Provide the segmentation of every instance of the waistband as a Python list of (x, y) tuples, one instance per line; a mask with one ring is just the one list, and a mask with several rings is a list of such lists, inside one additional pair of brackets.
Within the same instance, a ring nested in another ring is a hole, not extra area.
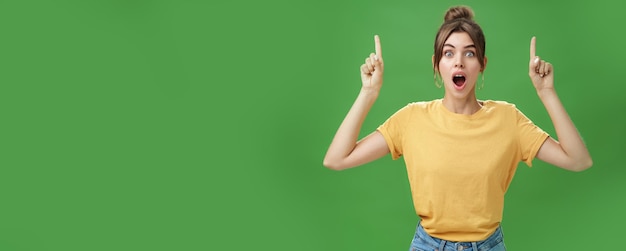
[(503, 237), (500, 225), (494, 233), (490, 235), (487, 239), (481, 241), (471, 242), (457, 242), (449, 241), (430, 236), (426, 233), (421, 224), (418, 224), (416, 232), (416, 236), (435, 248), (438, 248), (438, 250), (446, 250), (443, 248), (447, 247), (452, 248), (459, 251), (464, 250), (470, 250), (474, 251), (483, 250), (488, 250), (497, 245), (503, 241)]

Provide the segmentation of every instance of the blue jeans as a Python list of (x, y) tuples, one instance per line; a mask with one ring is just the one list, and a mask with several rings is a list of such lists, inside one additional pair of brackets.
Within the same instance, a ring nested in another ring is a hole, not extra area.
[(409, 251), (460, 251), (464, 250), (469, 251), (505, 251), (506, 249), (503, 240), (502, 232), (500, 227), (490, 236), (486, 239), (482, 241), (472, 242), (455, 242), (439, 239), (428, 235), (420, 224), (418, 224), (415, 235), (412, 241), (411, 246)]

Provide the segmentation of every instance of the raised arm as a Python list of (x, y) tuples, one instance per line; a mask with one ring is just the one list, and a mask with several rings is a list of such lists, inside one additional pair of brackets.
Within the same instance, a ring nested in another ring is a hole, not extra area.
[(383, 82), (384, 63), (383, 62), (382, 51), (379, 37), (375, 35), (375, 54), (371, 53), (369, 57), (365, 59), (365, 63), (360, 68), (361, 72), (362, 86), (360, 91), (354, 103), (338, 129), (328, 149), (322, 165), (334, 170), (341, 170), (361, 165), (380, 158), (389, 152), (386, 142), (381, 133), (375, 131), (359, 141), (357, 141), (362, 124), (370, 109), (376, 100)]
[(551, 119), (557, 135), (558, 141), (550, 137), (543, 144), (537, 154), (537, 158), (553, 165), (572, 171), (582, 171), (592, 166), (592, 159), (580, 135), (571, 119), (567, 113), (554, 88), (554, 75), (553, 66), (536, 55), (536, 37), (531, 38), (530, 51), (529, 75), (540, 99), (544, 105)]

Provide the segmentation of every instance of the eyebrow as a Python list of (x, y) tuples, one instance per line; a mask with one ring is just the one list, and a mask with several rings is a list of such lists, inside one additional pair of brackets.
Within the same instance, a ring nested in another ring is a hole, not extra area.
[[(473, 44), (469, 45), (468, 45), (463, 48), (475, 48), (477, 47)], [(456, 47), (450, 44), (444, 44), (444, 47), (447, 46), (454, 48), (456, 48)]]

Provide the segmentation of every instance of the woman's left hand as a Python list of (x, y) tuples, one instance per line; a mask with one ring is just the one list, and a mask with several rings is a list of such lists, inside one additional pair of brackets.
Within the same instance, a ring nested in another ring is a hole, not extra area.
[(531, 38), (530, 50), (529, 75), (537, 92), (544, 90), (550, 89), (554, 89), (554, 73), (552, 64), (543, 60), (538, 56), (536, 54), (536, 37)]

